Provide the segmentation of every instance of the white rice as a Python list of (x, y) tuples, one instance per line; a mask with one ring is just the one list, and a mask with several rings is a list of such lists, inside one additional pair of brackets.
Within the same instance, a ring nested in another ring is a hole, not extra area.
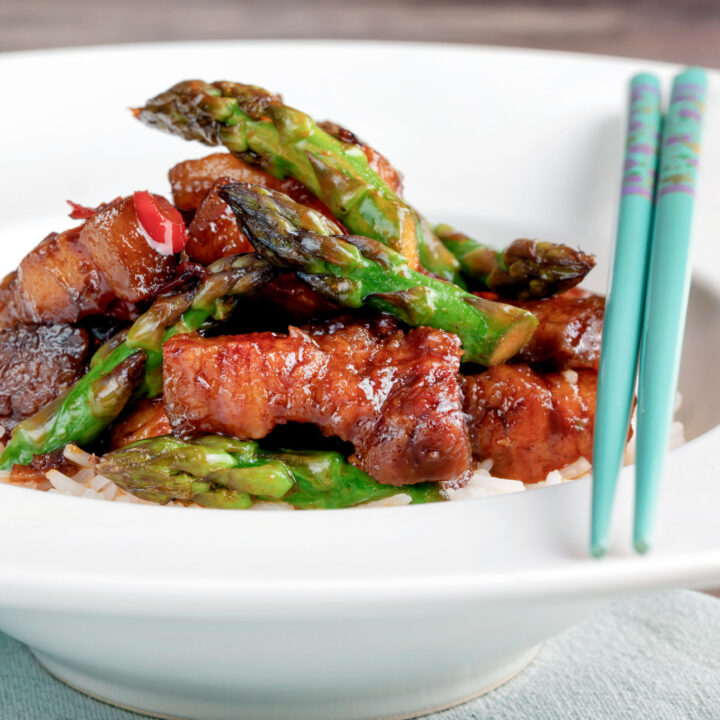
[[(63, 452), (64, 456), (79, 469), (70, 476), (53, 468), (45, 473), (46, 481), (30, 481), (22, 483), (23, 487), (71, 496), (107, 501), (153, 505), (124, 491), (107, 478), (95, 473), (94, 468), (99, 458), (84, 451), (75, 445), (67, 445)], [(470, 480), (463, 488), (445, 490), (446, 499), (455, 501), (520, 492), (533, 488), (555, 485), (589, 475), (592, 469), (590, 461), (583, 456), (569, 465), (550, 471), (544, 481), (532, 484), (525, 484), (520, 481), (496, 476), (491, 473), (493, 461), (489, 459), (479, 463)], [(366, 503), (361, 507), (395, 507), (410, 504), (411, 496), (402, 491), (390, 497)], [(682, 422), (674, 421), (671, 427), (669, 449), (681, 446), (685, 441)], [(281, 502), (256, 502), (250, 510), (265, 511), (294, 510), (291, 505)], [(633, 435), (626, 448), (623, 462), (626, 466), (635, 462), (635, 438), (636, 412), (631, 420)], [(0, 470), (0, 483), (10, 483), (10, 472)], [(566, 370), (567, 380), (573, 382), (571, 374), (577, 379), (577, 374), (571, 370)], [(186, 507), (184, 503), (173, 501), (167, 506)], [(681, 397), (678, 392), (675, 411), (680, 407)], [(0, 425), (0, 439), (5, 433)], [(4, 445), (0, 440), (0, 452)]]

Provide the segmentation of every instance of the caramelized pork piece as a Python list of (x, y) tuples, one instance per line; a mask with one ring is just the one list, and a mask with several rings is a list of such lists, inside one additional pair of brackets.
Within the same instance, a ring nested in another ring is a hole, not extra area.
[[(220, 187), (234, 181), (233, 177), (225, 175), (215, 180), (206, 193), (188, 227), (189, 238), (185, 249), (190, 260), (207, 265), (218, 259), (232, 254), (254, 252), (253, 247), (239, 229), (235, 215), (225, 201), (221, 199), (217, 192)], [(284, 311), (292, 322), (301, 323), (338, 311), (338, 306), (321, 296), (296, 277), (294, 273), (284, 273), (263, 287), (257, 297)], [(208, 167), (213, 170), (227, 163), (227, 157), (235, 161), (234, 155), (218, 154), (204, 159), (208, 161)], [(187, 171), (191, 163), (198, 163), (202, 161), (187, 161), (175, 167), (171, 172)], [(189, 205), (190, 193), (178, 192), (175, 197)], [(248, 166), (243, 166), (252, 172), (262, 172)], [(200, 180), (189, 181), (189, 187), (195, 187), (194, 183)], [(266, 176), (273, 182), (274, 177)]]
[(129, 414), (114, 425), (110, 433), (110, 450), (115, 450), (137, 441), (169, 434), (171, 433), (171, 426), (165, 411), (162, 397), (151, 399), (144, 398), (138, 402)]
[(102, 312), (114, 300), (113, 295), (103, 276), (78, 243), (82, 228), (74, 228), (59, 234), (51, 233), (21, 261), (18, 269), (7, 276), (0, 286), (0, 327), (9, 327), (17, 323), (52, 323), (73, 322), (86, 315)]
[[(86, 222), (80, 234), (79, 243), (104, 277), (115, 298), (132, 302), (136, 302), (154, 296), (173, 276), (177, 259), (172, 255), (163, 255), (150, 246), (141, 230), (136, 216), (132, 196), (111, 204), (96, 214)], [(169, 203), (162, 196), (152, 195), (159, 207)]]
[(509, 301), (532, 312), (538, 319), (539, 325), (529, 342), (511, 361), (527, 363), (539, 368), (548, 370), (575, 369), (598, 369), (604, 316), (605, 298), (597, 295), (583, 295), (579, 293), (565, 293), (557, 296), (540, 300), (523, 302)]
[(597, 377), (595, 372), (586, 370), (541, 374), (526, 365), (499, 365), (477, 375), (462, 377), (466, 411), (469, 417), (470, 435), (473, 451), (478, 460), (493, 459), (492, 474), (533, 484), (544, 480), (550, 471), (561, 468), (583, 457), (591, 460)]
[(186, 212), (197, 210), (205, 197), (216, 180), (222, 177), (228, 177), (237, 182), (264, 185), (268, 181), (264, 172), (245, 163), (230, 153), (221, 152), (211, 154), (203, 158), (188, 160), (178, 163), (169, 170), (168, 175), (173, 196), (174, 205), (180, 210)]
[(188, 228), (188, 241), (185, 248), (190, 260), (207, 265), (222, 257), (235, 254), (253, 252), (253, 247), (244, 235), (240, 232), (235, 215), (226, 202), (217, 193), (218, 188), (234, 181), (229, 176), (222, 176), (215, 181), (205, 196)]
[(88, 354), (88, 335), (85, 330), (62, 324), (48, 326), (20, 325), (0, 331), (0, 424), (9, 430), (22, 420), (36, 413), (74, 383), (84, 372)]
[[(22, 260), (17, 270), (6, 277), (0, 285), (0, 328), (20, 323), (51, 323), (74, 322), (86, 316), (103, 313), (113, 301), (118, 300), (134, 303), (152, 297), (173, 275), (176, 263), (174, 256), (165, 256), (152, 249), (141, 232), (136, 217), (132, 198), (125, 198), (105, 206), (82, 226), (58, 234), (52, 233)], [(168, 202), (155, 196), (158, 201)]]
[(277, 425), (292, 421), (314, 423), (325, 433), (354, 443), (356, 462), (379, 482), (396, 485), (438, 480), (463, 483), (469, 475), (471, 456), (457, 375), (462, 350), (457, 337), (439, 330), (421, 327), (404, 334), (392, 318), (384, 317), (367, 320), (340, 319), (302, 329), (292, 328), (288, 336), (269, 332), (205, 339), (192, 335), (176, 336), (164, 344), (164, 404), (174, 431), (181, 436), (220, 433), (246, 438), (263, 438)]
[(329, 209), (300, 183), (292, 178), (279, 180), (260, 169), (249, 165), (240, 159), (229, 153), (214, 153), (203, 158), (184, 161), (170, 169), (169, 176), (175, 206), (182, 211), (196, 211), (212, 186), (221, 177), (228, 178), (232, 181), (258, 185), (283, 192), (299, 203), (306, 205), (332, 218)]

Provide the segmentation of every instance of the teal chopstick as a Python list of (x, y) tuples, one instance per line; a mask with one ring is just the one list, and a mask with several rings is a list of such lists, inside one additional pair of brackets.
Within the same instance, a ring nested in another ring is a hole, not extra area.
[(661, 125), (660, 84), (655, 75), (641, 74), (634, 77), (630, 84), (630, 99), (621, 195), (612, 273), (606, 306), (598, 381), (593, 452), (593, 489), (591, 533), (591, 554), (599, 557), (605, 552), (616, 485), (626, 444), (636, 379), (644, 302), (648, 252), (650, 241), (654, 193)]
[(646, 552), (650, 547), (654, 518), (674, 407), (689, 288), (690, 272), (689, 254), (691, 226), (707, 80), (703, 69), (690, 68), (675, 78), (670, 105), (664, 125), (657, 188), (657, 199), (650, 256), (639, 366), (634, 543), (637, 552)]

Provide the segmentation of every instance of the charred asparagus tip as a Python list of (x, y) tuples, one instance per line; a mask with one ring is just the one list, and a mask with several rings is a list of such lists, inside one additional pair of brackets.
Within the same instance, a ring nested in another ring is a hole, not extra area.
[(223, 187), (222, 195), (234, 212), (243, 231), (258, 252), (272, 263), (293, 269), (317, 291), (346, 306), (357, 307), (363, 304), (391, 313), (412, 326), (426, 325), (454, 333), (462, 340), (466, 360), (489, 365), (501, 362), (519, 351), (534, 331), (538, 321), (532, 314), (523, 309), (474, 297), (453, 284), (413, 271), (400, 254), (369, 238), (318, 232), (317, 225), (302, 207), (281, 193), (254, 186), (235, 184)]
[(504, 250), (498, 251), (456, 230), (446, 224), (436, 226), (435, 231), (445, 245), (458, 259), (465, 274), (480, 281), (490, 290), (506, 297), (527, 300), (545, 297), (570, 289), (579, 283), (595, 265), (595, 257), (565, 245), (524, 239), (516, 240)]

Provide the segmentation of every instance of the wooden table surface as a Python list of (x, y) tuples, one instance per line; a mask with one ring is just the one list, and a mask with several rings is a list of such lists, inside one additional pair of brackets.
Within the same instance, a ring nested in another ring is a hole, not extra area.
[(253, 38), (338, 38), (440, 41), (517, 46), (621, 55), (720, 67), (720, 2), (716, 0), (510, 0), (347, 0), (125, 0), (110, 3), (105, 0), (0, 0), (0, 51), (21, 50), (46, 47), (159, 40)]

